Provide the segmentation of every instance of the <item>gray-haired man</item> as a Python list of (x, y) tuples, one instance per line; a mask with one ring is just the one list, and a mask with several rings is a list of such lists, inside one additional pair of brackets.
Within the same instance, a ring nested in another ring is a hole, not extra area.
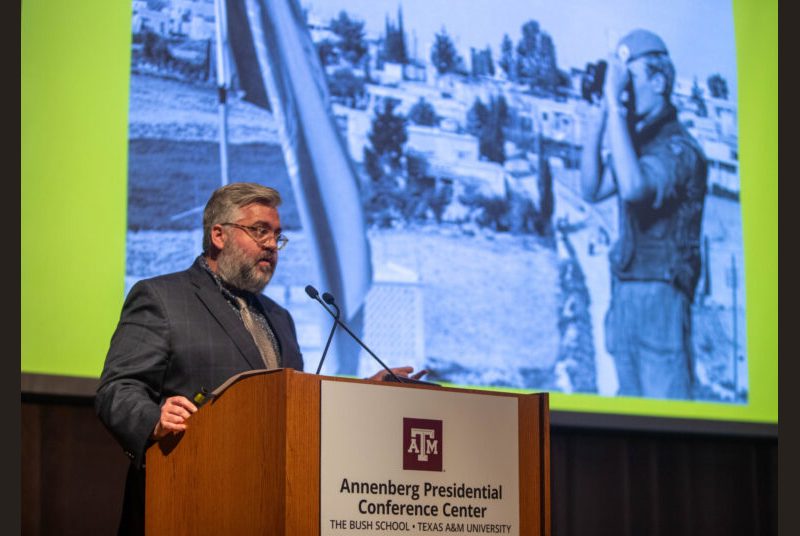
[[(254, 183), (233, 183), (216, 190), (206, 205), (203, 218), (203, 252), (188, 270), (139, 281), (129, 292), (108, 352), (94, 405), (101, 420), (116, 438), (132, 461), (127, 479), (120, 534), (142, 534), (144, 519), (144, 460), (147, 447), (169, 435), (184, 432), (196, 407), (190, 399), (202, 388), (212, 390), (237, 373), (255, 369), (286, 368), (303, 369), (303, 362), (292, 317), (288, 311), (261, 293), (271, 279), (278, 262), (278, 253), (286, 244), (278, 211), (282, 199), (276, 190)], [(412, 371), (411, 366), (392, 369), (399, 376), (408, 376)]]

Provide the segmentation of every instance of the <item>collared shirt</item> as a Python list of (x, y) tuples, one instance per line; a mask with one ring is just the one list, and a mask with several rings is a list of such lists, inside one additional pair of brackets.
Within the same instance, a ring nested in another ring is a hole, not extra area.
[(700, 273), (700, 237), (704, 199), (706, 194), (707, 162), (701, 148), (679, 122), (675, 108), (668, 104), (657, 117), (639, 127), (633, 137), (640, 170), (656, 188), (652, 198), (636, 202), (628, 202), (620, 198), (620, 236), (610, 254), (611, 266), (616, 277), (623, 280), (654, 281), (667, 281), (680, 289), (691, 299)]
[(257, 324), (266, 334), (275, 349), (275, 353), (278, 357), (279, 367), (282, 366), (282, 360), (279, 343), (257, 298), (253, 293), (234, 288), (224, 282), (219, 275), (210, 268), (204, 256), (200, 255), (199, 259), (201, 265), (208, 274), (212, 277), (221, 293), (236, 314), (239, 319), (242, 320), (242, 315), (237, 297), (242, 298), (246, 303), (251, 315)]

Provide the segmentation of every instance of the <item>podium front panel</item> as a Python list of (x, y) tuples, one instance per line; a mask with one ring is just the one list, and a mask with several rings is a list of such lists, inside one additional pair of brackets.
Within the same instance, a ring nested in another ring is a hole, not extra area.
[(429, 390), (350, 382), (322, 381), (320, 403), (320, 534), (338, 536), (352, 534), (420, 535), (435, 532), (454, 534), (492, 533), (520, 535), (519, 432), (518, 398), (511, 396), (433, 389)]

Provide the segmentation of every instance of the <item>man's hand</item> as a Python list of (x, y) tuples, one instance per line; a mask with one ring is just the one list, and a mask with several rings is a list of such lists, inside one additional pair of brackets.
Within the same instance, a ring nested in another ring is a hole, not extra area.
[(576, 107), (576, 114), (580, 123), (583, 136), (582, 142), (585, 145), (589, 144), (593, 151), (599, 144), (601, 135), (604, 133), (607, 114), (607, 107), (604, 99), (599, 99), (591, 103), (584, 101), (580, 101)]
[[(402, 366), (404, 367), (389, 368), (396, 376), (403, 378), (409, 378), (415, 380), (419, 379), (429, 372), (425, 369), (421, 370), (414, 374), (410, 374), (415, 370), (412, 366)], [(384, 369), (366, 379), (374, 381), (385, 381), (391, 377)]]
[(161, 416), (152, 433), (152, 439), (159, 440), (170, 434), (174, 434), (182, 432), (186, 430), (187, 426), (186, 422), (193, 413), (197, 411), (197, 407), (185, 397), (181, 396), (174, 396), (167, 399), (161, 409)]
[[(625, 105), (622, 101), (622, 95), (627, 85), (630, 78), (630, 73), (624, 63), (615, 55), (611, 54), (607, 59), (608, 64), (604, 88), (604, 94), (609, 111), (616, 112), (619, 107)], [(632, 98), (632, 95), (627, 95), (628, 100)]]
[(602, 155), (603, 137), (607, 133), (606, 129), (608, 121), (608, 110), (605, 97), (593, 103), (584, 102), (578, 103), (577, 110), (583, 135), (580, 164), (581, 175), (580, 176), (581, 194), (584, 200), (593, 203), (603, 200), (614, 192), (616, 188), (605, 168)]

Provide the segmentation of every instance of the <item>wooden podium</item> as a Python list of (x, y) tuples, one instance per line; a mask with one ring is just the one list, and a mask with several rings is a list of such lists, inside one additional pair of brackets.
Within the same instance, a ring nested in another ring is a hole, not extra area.
[(325, 381), (377, 384), (386, 389), (435, 390), (450, 393), (474, 393), (517, 398), (519, 454), (519, 535), (550, 535), (549, 411), (547, 394), (522, 395), (328, 377), (285, 369), (247, 376), (237, 381), (193, 415), (185, 434), (149, 447), (146, 459), (146, 531), (147, 535), (258, 534), (281, 535), (316, 535), (320, 533), (320, 448), (321, 383)]

